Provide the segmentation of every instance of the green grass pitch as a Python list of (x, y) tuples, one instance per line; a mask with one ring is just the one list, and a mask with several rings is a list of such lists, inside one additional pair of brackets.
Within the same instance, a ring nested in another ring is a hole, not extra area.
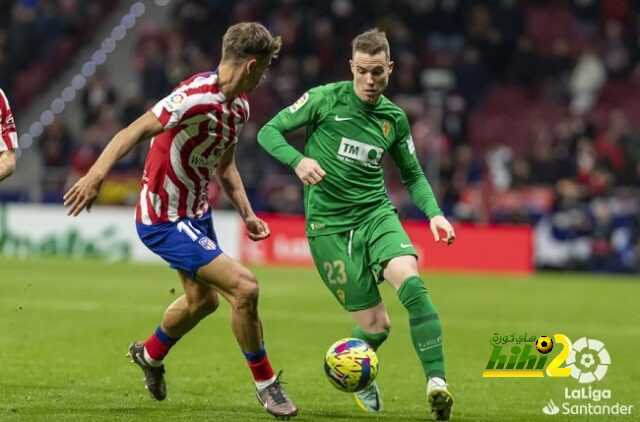
[[(126, 347), (133, 339), (144, 339), (157, 325), (164, 309), (181, 292), (176, 274), (163, 265), (118, 264), (90, 261), (1, 259), (0, 264), (0, 420), (113, 420), (271, 421), (255, 399), (250, 374), (229, 329), (229, 308), (226, 303), (180, 342), (167, 359), (168, 399), (163, 403), (154, 402), (143, 388), (141, 371), (125, 358)], [(634, 416), (618, 420), (637, 420), (640, 416), (640, 316), (640, 278), (570, 274), (542, 274), (530, 277), (436, 274), (422, 274), (443, 321), (448, 377), (455, 400), (453, 419), (461, 421), (490, 420), (552, 420), (562, 416), (544, 416), (541, 409), (548, 401), (563, 402), (564, 387), (580, 387), (573, 378), (481, 378), (492, 349), (489, 340), (494, 333), (550, 335), (563, 333), (573, 340), (585, 336), (604, 341), (613, 361), (604, 380), (591, 386), (612, 389), (612, 401), (635, 405)], [(375, 415), (359, 412), (351, 396), (336, 390), (326, 381), (321, 364), (327, 347), (337, 339), (348, 335), (354, 323), (328, 293), (313, 269), (254, 267), (261, 284), (260, 312), (265, 328), (267, 349), (274, 368), (283, 369), (287, 390), (300, 407), (299, 421), (386, 421), (429, 420), (422, 370), (411, 346), (406, 314), (389, 284), (381, 288), (392, 323), (391, 335), (380, 351), (379, 384), (383, 393), (385, 412)], [(611, 420), (615, 417), (593, 417), (589, 420)]]

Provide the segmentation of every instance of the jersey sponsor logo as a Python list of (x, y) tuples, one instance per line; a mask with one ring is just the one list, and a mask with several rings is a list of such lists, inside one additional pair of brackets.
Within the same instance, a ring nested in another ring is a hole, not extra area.
[(381, 124), (381, 126), (382, 132), (384, 137), (387, 138), (391, 130), (391, 125), (388, 120), (383, 120)]
[(185, 93), (181, 92), (177, 93), (174, 93), (169, 96), (169, 98), (165, 101), (166, 107), (169, 111), (172, 111), (177, 110), (187, 97)]
[(338, 115), (335, 116), (335, 121), (342, 121), (351, 120), (354, 118), (350, 117), (341, 117)]
[(294, 113), (299, 109), (308, 101), (309, 97), (309, 93), (307, 92), (306, 92), (293, 104), (289, 107), (289, 112)]
[(369, 167), (379, 167), (381, 158), (383, 157), (384, 149), (358, 141), (342, 137), (338, 152), (338, 158), (343, 161), (357, 164)]
[(213, 250), (217, 249), (215, 244), (210, 238), (206, 237), (203, 237), (198, 240), (198, 242), (204, 249), (209, 250)]
[(210, 168), (214, 166), (216, 162), (217, 158), (217, 157), (212, 155), (212, 156), (207, 159), (208, 158), (203, 157), (200, 155), (195, 154), (190, 156), (189, 161), (190, 165), (193, 167), (205, 167)]
[(413, 155), (415, 152), (415, 146), (411, 135), (406, 140), (407, 145), (409, 152), (409, 153)]

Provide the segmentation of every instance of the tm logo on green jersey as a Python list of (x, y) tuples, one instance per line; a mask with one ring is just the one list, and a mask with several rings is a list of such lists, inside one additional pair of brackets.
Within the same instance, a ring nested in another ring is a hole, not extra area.
[(376, 147), (368, 144), (342, 137), (338, 152), (338, 158), (343, 161), (350, 163), (362, 165), (368, 167), (380, 167), (380, 161), (384, 152), (383, 148)]

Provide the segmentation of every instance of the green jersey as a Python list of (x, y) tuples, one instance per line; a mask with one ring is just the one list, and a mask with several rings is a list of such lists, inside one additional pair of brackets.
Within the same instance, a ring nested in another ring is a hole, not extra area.
[[(374, 106), (364, 102), (356, 96), (351, 80), (317, 87), (308, 91), (291, 106), (281, 111), (261, 129), (258, 135), (258, 141), (271, 155), (294, 169), (305, 156), (316, 160), (327, 174), (320, 183), (304, 187), (304, 197), (307, 235), (310, 237), (341, 232), (356, 228), (376, 211), (394, 210), (385, 188), (381, 161), (385, 154), (389, 154), (399, 169), (404, 184), (418, 207), (430, 217), (442, 214), (417, 159), (407, 116), (401, 109), (383, 95)], [(287, 143), (283, 135), (302, 126), (306, 127), (306, 142), (304, 155)]]

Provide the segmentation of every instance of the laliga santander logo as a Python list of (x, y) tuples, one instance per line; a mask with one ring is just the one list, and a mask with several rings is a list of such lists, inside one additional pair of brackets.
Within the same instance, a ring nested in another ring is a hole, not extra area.
[[(546, 415), (552, 416), (557, 414), (568, 415), (631, 415), (635, 405), (612, 401), (612, 390), (588, 386), (578, 388), (564, 388), (564, 401), (556, 405), (552, 399), (542, 408), (542, 412)], [(602, 341), (583, 337), (575, 341), (565, 362), (566, 368), (562, 368), (570, 371), (570, 376), (582, 384), (587, 384), (603, 380), (611, 362), (611, 358)]]
[(565, 362), (567, 367), (572, 369), (570, 375), (580, 383), (585, 384), (593, 382), (597, 380), (602, 380), (606, 374), (608, 367), (611, 363), (611, 359), (609, 354), (605, 347), (603, 342), (595, 339), (589, 339), (582, 337), (575, 342), (571, 353)]

